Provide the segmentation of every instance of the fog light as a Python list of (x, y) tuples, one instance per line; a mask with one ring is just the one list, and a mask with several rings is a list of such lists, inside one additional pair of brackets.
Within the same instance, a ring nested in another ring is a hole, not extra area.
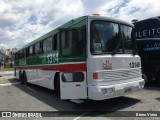
[(98, 74), (99, 73), (95, 72), (91, 75), (93, 75), (93, 79), (96, 80), (98, 80)]
[(107, 93), (107, 89), (103, 88), (104, 89), (101, 89), (102, 94), (105, 95)]
[(141, 82), (139, 82), (140, 87), (143, 88), (145, 84), (145, 82), (143, 81)]

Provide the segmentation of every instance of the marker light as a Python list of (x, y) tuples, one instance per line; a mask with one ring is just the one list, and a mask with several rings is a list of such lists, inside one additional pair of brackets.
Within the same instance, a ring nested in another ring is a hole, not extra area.
[(100, 16), (100, 14), (96, 13), (91, 14), (94, 16)]
[(143, 88), (144, 88), (145, 82), (143, 81), (141, 82), (139, 82), (140, 87)]
[(93, 75), (93, 79), (96, 80), (98, 79), (98, 74), (99, 73), (95, 72), (91, 75)]

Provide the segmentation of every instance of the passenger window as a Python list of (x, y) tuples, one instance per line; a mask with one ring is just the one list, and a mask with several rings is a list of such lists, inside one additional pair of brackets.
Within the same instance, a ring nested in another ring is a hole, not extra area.
[(52, 51), (52, 37), (49, 37), (49, 38), (43, 41), (43, 52), (46, 53), (44, 52), (48, 52)]
[(27, 47), (26, 50), (26, 57), (30, 56), (29, 55), (29, 47)]
[(30, 46), (29, 49), (29, 56), (33, 55), (33, 46)]
[(53, 46), (53, 50), (57, 50), (57, 35), (58, 34), (54, 35)]
[(71, 55), (71, 44), (72, 46), (71, 41), (71, 31), (65, 31), (61, 33), (62, 49), (62, 55), (67, 56), (67, 55)]
[(84, 77), (84, 73), (82, 72), (74, 72), (72, 73), (63, 73), (61, 77), (62, 77), (62, 81), (65, 82), (83, 82), (85, 78)]
[(22, 49), (19, 53), (19, 57), (21, 60), (22, 56)]
[(41, 42), (35, 44), (35, 54), (40, 53), (41, 53), (41, 48), (40, 43)]
[(24, 48), (22, 51), (22, 58), (26, 57), (26, 50)]
[(83, 42), (84, 44), (84, 38), (82, 32), (82, 30), (65, 30), (67, 31), (63, 31), (61, 34), (61, 43), (62, 51), (62, 55), (67, 56), (78, 56), (82, 55), (84, 51), (84, 47)]
[(83, 54), (83, 42), (82, 31), (80, 30), (73, 30), (72, 33), (73, 34), (72, 37), (72, 44), (73, 42), (72, 51), (72, 55), (74, 56), (78, 56)]

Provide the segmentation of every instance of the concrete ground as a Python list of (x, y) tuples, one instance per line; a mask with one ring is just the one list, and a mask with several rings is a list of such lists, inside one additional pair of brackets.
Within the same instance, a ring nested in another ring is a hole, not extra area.
[(0, 76), (0, 82), (1, 86), (3, 84), (9, 84), (7, 83), (11, 84), (19, 82), (19, 79), (14, 78), (13, 74), (0, 74), (1, 78)]

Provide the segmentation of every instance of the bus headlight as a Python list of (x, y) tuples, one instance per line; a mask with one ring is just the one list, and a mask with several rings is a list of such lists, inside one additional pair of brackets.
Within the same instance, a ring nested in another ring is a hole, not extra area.
[(101, 89), (102, 95), (105, 95), (107, 93), (107, 89), (105, 88), (103, 88)]
[(112, 87), (110, 88), (103, 88), (101, 89), (102, 95), (108, 95), (113, 94), (114, 90), (114, 88)]

